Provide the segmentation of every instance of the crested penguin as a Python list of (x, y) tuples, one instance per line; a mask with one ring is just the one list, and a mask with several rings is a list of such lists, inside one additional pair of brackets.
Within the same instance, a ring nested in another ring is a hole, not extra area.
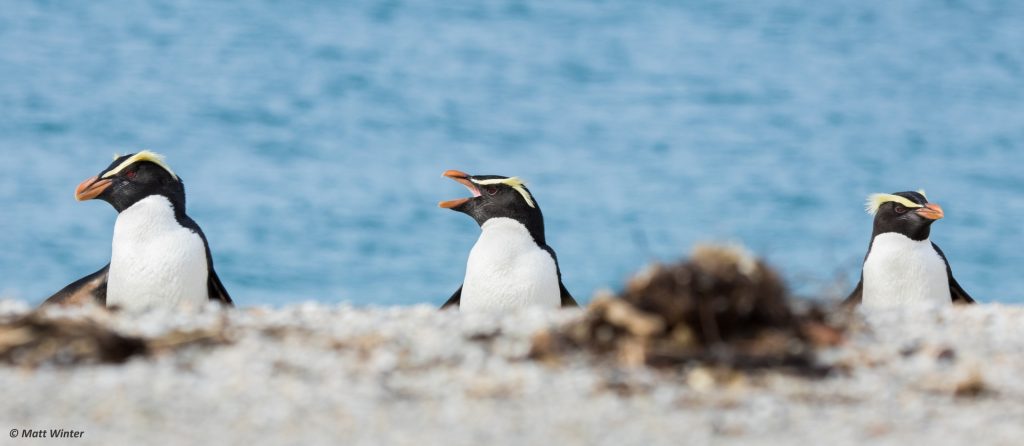
[(474, 176), (455, 170), (449, 170), (443, 174), (463, 185), (471, 191), (472, 197), (440, 202), (439, 207), (467, 214), (481, 226), (481, 233), (469, 256), (463, 284), (441, 308), (459, 307), (460, 311), (473, 312), (493, 312), (534, 306), (553, 308), (579, 306), (562, 282), (560, 270), (554, 250), (546, 244), (542, 213), (531, 193), (520, 179), (493, 175)]
[(929, 240), (931, 225), (945, 215), (939, 204), (929, 203), (923, 191), (886, 194), (873, 194), (868, 198), (867, 212), (874, 216), (872, 239), (863, 263), (861, 279), (856, 288), (844, 302), (848, 305), (862, 304), (869, 308), (888, 307), (909, 304), (949, 305), (953, 303), (968, 304), (975, 302), (954, 278), (948, 260), (940, 248)]
[(208, 242), (200, 227), (186, 214), (184, 184), (159, 154), (147, 151), (116, 157), (111, 165), (97, 175), (84, 180), (76, 189), (75, 196), (78, 201), (98, 199), (108, 202), (119, 213), (114, 226), (111, 261), (107, 266), (69, 285), (46, 300), (44, 304), (78, 304), (90, 300), (113, 307), (134, 310), (156, 307), (200, 306), (211, 300), (230, 306), (232, 301), (214, 269)]

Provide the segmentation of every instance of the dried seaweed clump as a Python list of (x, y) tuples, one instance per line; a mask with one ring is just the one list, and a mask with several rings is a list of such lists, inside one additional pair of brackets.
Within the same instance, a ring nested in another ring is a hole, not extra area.
[(6, 364), (34, 368), (42, 365), (71, 366), (109, 363), (120, 364), (135, 356), (150, 356), (179, 350), (188, 347), (207, 347), (230, 343), (223, 323), (216, 327), (190, 330), (175, 330), (153, 338), (143, 338), (121, 334), (106, 324), (103, 318), (95, 319), (86, 317), (70, 318), (55, 318), (47, 316), (45, 312), (36, 311), (10, 320), (0, 321), (0, 364)]
[(37, 311), (7, 322), (0, 324), (0, 361), (8, 364), (35, 367), (42, 364), (65, 365), (108, 363), (122, 363), (132, 356), (147, 353), (147, 345), (143, 339), (122, 335), (96, 321), (87, 319), (49, 319)]
[(551, 361), (561, 354), (581, 349), (631, 365), (644, 364), (659, 367), (670, 367), (698, 363), (744, 370), (772, 367), (791, 368), (798, 372), (815, 374), (824, 371), (815, 364), (814, 349), (816, 345), (838, 343), (841, 337), (840, 332), (824, 323), (823, 313), (814, 311), (796, 313), (790, 305), (786, 288), (777, 272), (739, 247), (701, 246), (695, 250), (690, 260), (671, 265), (655, 265), (631, 278), (620, 296), (598, 296), (588, 307), (585, 315), (580, 321), (558, 331), (541, 333), (535, 338), (531, 357)]

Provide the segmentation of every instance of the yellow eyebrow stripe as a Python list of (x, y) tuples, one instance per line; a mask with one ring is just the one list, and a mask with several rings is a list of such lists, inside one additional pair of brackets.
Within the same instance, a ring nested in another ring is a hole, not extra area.
[(156, 164), (168, 172), (173, 177), (177, 180), (177, 176), (166, 163), (163, 156), (147, 150), (144, 150), (137, 153), (119, 165), (102, 176), (102, 178), (108, 178), (119, 173), (134, 163), (146, 161)]
[(908, 208), (922, 208), (923, 206), (904, 197), (892, 194), (877, 193), (869, 196), (866, 203), (866, 210), (870, 215), (875, 215), (880, 207), (882, 205), (888, 202), (896, 202)]
[(472, 182), (479, 185), (493, 185), (500, 184), (508, 186), (517, 191), (524, 199), (529, 206), (533, 208), (537, 208), (532, 198), (525, 188), (525, 183), (517, 177), (509, 177), (511, 178), (499, 179), (477, 180), (471, 179)]

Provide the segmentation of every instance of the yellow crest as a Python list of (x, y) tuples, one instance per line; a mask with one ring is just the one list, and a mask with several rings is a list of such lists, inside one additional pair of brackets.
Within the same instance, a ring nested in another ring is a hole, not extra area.
[(482, 185), (491, 185), (502, 184), (511, 187), (521, 195), (529, 206), (533, 208), (537, 208), (529, 192), (525, 188), (525, 183), (517, 177), (509, 177), (511, 178), (499, 179), (477, 180), (472, 180), (475, 184)]
[(177, 175), (173, 172), (164, 160), (163, 156), (147, 150), (144, 150), (137, 153), (103, 175), (103, 178), (108, 178), (117, 174), (133, 164), (139, 162), (146, 161), (151, 162), (159, 166), (168, 172), (173, 178), (178, 179)]
[[(896, 202), (908, 208), (923, 208), (924, 206), (914, 202), (904, 197), (892, 194), (877, 193), (869, 196), (866, 203), (866, 210), (869, 214), (873, 215), (877, 214), (879, 208), (884, 204), (890, 202)], [(923, 192), (918, 192), (923, 195)]]

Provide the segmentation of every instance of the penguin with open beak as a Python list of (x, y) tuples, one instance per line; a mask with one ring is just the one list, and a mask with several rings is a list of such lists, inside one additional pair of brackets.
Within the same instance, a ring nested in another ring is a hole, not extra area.
[(871, 308), (897, 306), (907, 304), (949, 305), (953, 303), (969, 304), (975, 302), (954, 278), (947, 258), (938, 245), (930, 241), (931, 224), (944, 217), (944, 211), (938, 204), (928, 202), (923, 191), (871, 195), (868, 200), (867, 211), (874, 216), (872, 239), (864, 261), (860, 283), (845, 301), (846, 305), (859, 305)]
[(215, 271), (207, 239), (198, 225), (186, 214), (184, 184), (159, 154), (143, 150), (139, 153), (116, 157), (112, 164), (96, 176), (86, 179), (76, 189), (75, 196), (78, 201), (97, 199), (108, 202), (118, 213), (114, 228), (111, 261), (106, 267), (69, 285), (46, 300), (44, 304), (76, 304), (91, 300), (108, 306), (131, 310), (159, 307), (200, 306), (211, 300), (232, 306), (232, 301)]
[(562, 282), (560, 270), (555, 252), (546, 242), (543, 217), (538, 204), (523, 182), (518, 178), (489, 175), (475, 176), (449, 169), (444, 175), (465, 186), (473, 197), (440, 202), (440, 207), (463, 213), (473, 218), (481, 226), (481, 233), (469, 256), (463, 284), (441, 308), (457, 307), (463, 312), (499, 312), (534, 306), (552, 308), (578, 306)]

